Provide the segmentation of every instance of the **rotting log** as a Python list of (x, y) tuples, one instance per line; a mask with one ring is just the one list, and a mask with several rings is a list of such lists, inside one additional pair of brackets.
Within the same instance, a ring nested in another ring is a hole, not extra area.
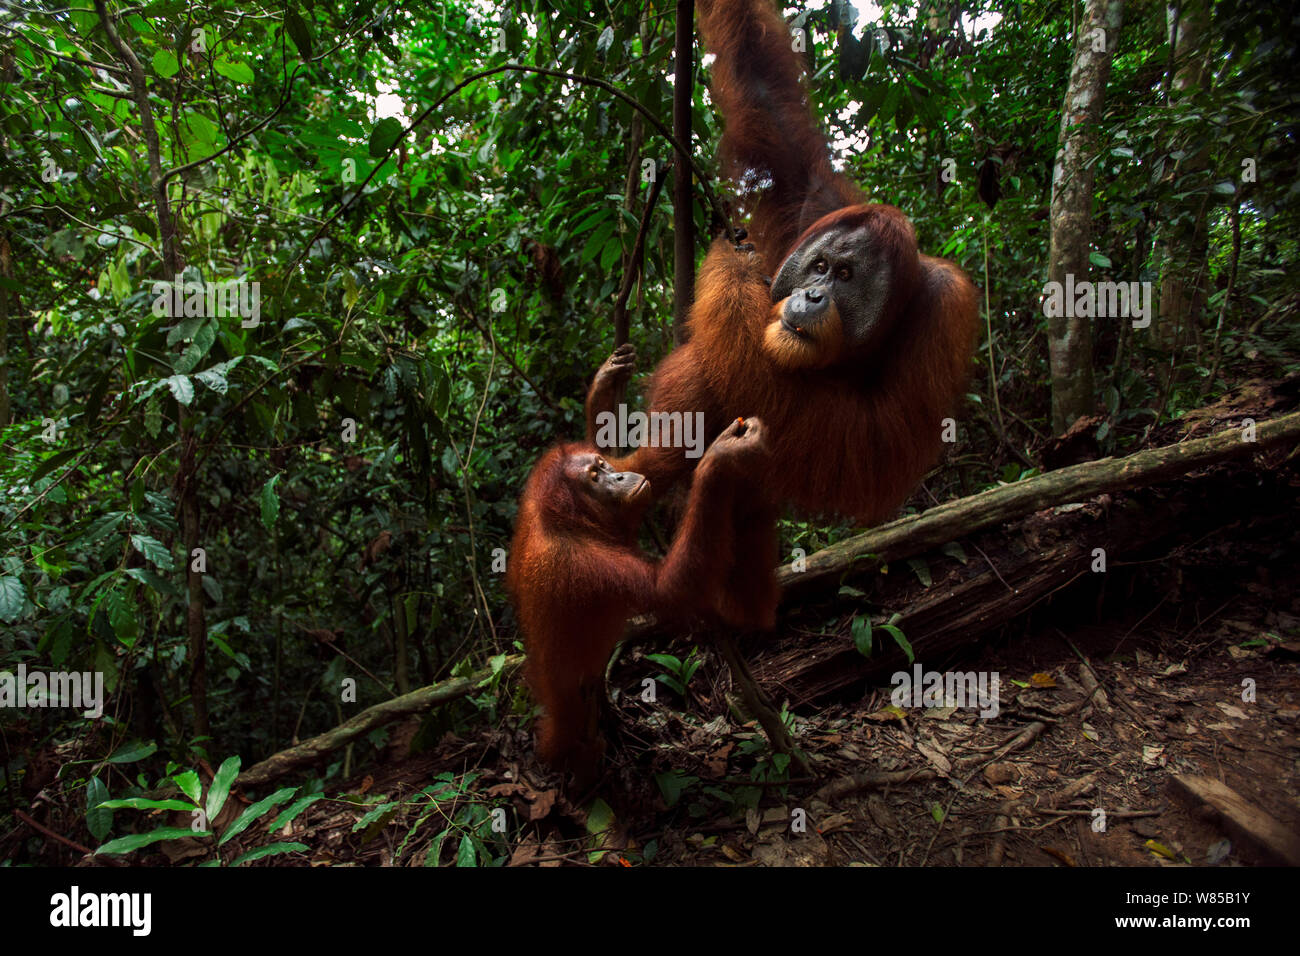
[(805, 570), (798, 573), (785, 566), (777, 573), (785, 599), (836, 585), (847, 570), (865, 570), (928, 551), (973, 533), (1020, 518), (1046, 508), (1084, 501), (1100, 494), (1143, 487), (1175, 478), (1191, 471), (1300, 440), (1300, 411), (1255, 425), (1255, 442), (1244, 441), (1242, 428), (1230, 428), (1209, 437), (1141, 451), (1130, 456), (1087, 462), (944, 503), (917, 515), (904, 517), (823, 549), (807, 557)]
[(335, 728), (274, 754), (240, 774), (235, 783), (235, 787), (247, 789), (263, 785), (288, 773), (313, 764), (331, 752), (388, 723), (409, 716), (423, 713), (435, 706), (470, 695), (500, 674), (503, 679), (511, 676), (523, 663), (523, 655), (511, 655), (506, 657), (500, 668), (485, 668), (467, 677), (461, 677), (426, 686), (367, 708)]
[[(1256, 441), (1243, 441), (1241, 428), (1231, 428), (1212, 436), (1139, 452), (1125, 458), (1088, 462), (953, 501), (865, 532), (806, 557), (806, 569), (798, 574), (785, 567), (777, 572), (785, 600), (835, 586), (848, 571), (859, 572), (923, 553), (982, 530), (1022, 518), (1041, 510), (1090, 499), (1105, 493), (1148, 486), (1183, 475), (1191, 471), (1300, 440), (1299, 412), (1256, 425)], [(1057, 544), (1012, 566), (985, 572), (944, 592), (924, 597), (909, 608), (899, 623), (909, 635), (929, 634), (927, 652), (949, 645), (957, 634), (964, 640), (1020, 612), (1084, 567), (1093, 544), (1084, 540)], [(238, 777), (235, 786), (246, 789), (261, 786), (288, 773), (316, 763), (331, 752), (388, 723), (472, 694), (495, 676), (510, 677), (523, 663), (523, 655), (510, 655), (498, 671), (492, 669), (430, 685), (373, 706), (332, 729), (262, 760)], [(754, 668), (761, 681), (775, 683), (797, 701), (807, 701), (858, 679), (874, 666), (841, 641), (822, 644), (807, 643), (798, 650), (801, 689), (795, 687), (791, 663), (776, 655)], [(1142, 515), (1147, 533), (1178, 519), (1172, 510), (1162, 517)], [(658, 628), (651, 621), (632, 627), (629, 637), (645, 636)], [(1115, 546), (1117, 527), (1107, 528), (1107, 545)]]

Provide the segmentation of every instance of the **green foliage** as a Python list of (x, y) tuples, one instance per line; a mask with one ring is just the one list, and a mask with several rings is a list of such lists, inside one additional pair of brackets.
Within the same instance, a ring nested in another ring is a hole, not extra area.
[(672, 654), (647, 654), (646, 659), (667, 669), (669, 673), (659, 672), (654, 679), (665, 684), (680, 696), (685, 697), (687, 693), (687, 686), (702, 663), (698, 648), (693, 648), (683, 661)]
[(437, 830), (425, 855), (425, 866), (439, 866), (449, 861), (456, 867), (503, 866), (509, 858), (509, 845), (502, 830), (494, 828), (493, 819), (502, 819), (505, 811), (485, 802), (475, 794), (472, 786), (479, 775), (471, 773), (459, 778), (449, 773), (440, 773), (435, 778), (435, 782), (422, 790), (416, 805), (421, 808), (415, 822), (409, 829), (398, 849), (398, 857), (417, 834), (426, 835), (431, 821)]
[[(106, 800), (108, 791), (97, 777), (92, 779), (87, 798), (87, 825), (91, 832), (101, 837), (110, 829), (113, 811), (123, 809), (145, 810), (153, 814), (159, 811), (189, 812), (193, 819), (191, 827), (160, 826), (146, 832), (126, 835), (103, 844), (94, 852), (110, 856), (128, 854), (162, 841), (200, 839), (207, 843), (213, 853), (203, 865), (223, 865), (218, 849), (298, 792), (298, 787), (281, 789), (244, 809), (220, 834), (213, 843), (211, 825), (224, 807), (232, 784), (240, 770), (240, 758), (232, 757), (224, 761), (216, 773), (204, 800), (198, 775), (192, 770), (177, 771), (169, 775), (168, 782), (180, 790), (186, 799), (161, 799), (136, 796)], [(235, 858), (228, 865), (235, 866), (271, 855), (308, 850), (303, 844), (278, 842), (258, 847)], [(299, 800), (277, 818), (274, 829), (285, 825), (319, 797), (308, 797)]]
[[(458, 0), (298, 4), (254, 18), (228, 0), (187, 9), (183, 37), (174, 5), (111, 6), (118, 32), (144, 70), (152, 125), (134, 99), (126, 68), (91, 7), (16, 9), (3, 34), (4, 158), (0, 184), (0, 667), (102, 673), (110, 706), (99, 721), (57, 708), (28, 711), (7, 734), (0, 786), (10, 789), (54, 753), (76, 752), (94, 768), (58, 777), (96, 841), (109, 838), (118, 801), (141, 797), (147, 777), (171, 780), (197, 806), (197, 781), (178, 770), (215, 750), (259, 759), (407, 688), (502, 660), (515, 638), (495, 549), (507, 549), (521, 480), (545, 445), (581, 434), (583, 389), (613, 341), (609, 312), (648, 197), (639, 161), (671, 158), (659, 131), (589, 79), (604, 80), (667, 123), (672, 111), (670, 8), (530, 0), (491, 8)], [(811, 98), (846, 166), (870, 195), (905, 208), (925, 251), (957, 260), (987, 296), (988, 326), (951, 468), (926, 484), (937, 498), (1033, 474), (1003, 446), (1042, 447), (1049, 391), (1041, 309), (1052, 173), (1075, 14), (1063, 5), (982, 1), (963, 8), (963, 29), (893, 4), (873, 23), (838, 24), (835, 4), (788, 11), (807, 32)], [(1236, 378), (1295, 370), (1298, 219), (1294, 13), (1215, 5), (1205, 83), (1187, 96), (1169, 97), (1163, 6), (1126, 15), (1099, 136), (1091, 259), (1097, 274), (1155, 283), (1176, 268), (1205, 276), (1194, 346), (1178, 347), (1111, 323), (1096, 328), (1098, 439), (1104, 453), (1127, 451), (1155, 424), (1224, 391)], [(631, 333), (645, 371), (670, 348), (672, 244), (669, 189), (650, 214)], [(432, 859), (486, 865), (502, 859), (483, 806), (465, 798), (445, 820)], [(708, 169), (719, 130), (699, 70), (692, 115), (697, 159)], [(810, 553), (857, 530), (799, 520), (782, 524), (782, 540)], [(446, 718), (459, 728), (496, 718), (502, 688), (496, 679)], [(684, 695), (699, 658), (658, 660), (667, 686)], [(1205, 248), (1174, 243), (1163, 260), (1161, 238), (1202, 221)], [(169, 214), (160, 219), (148, 146), (155, 138)], [(979, 199), (978, 181), (991, 177), (1002, 194), (992, 209)], [(711, 230), (706, 202), (694, 204), (701, 249)], [(853, 641), (870, 650), (871, 625), (856, 618)], [(240, 309), (214, 308), (233, 289)]]
[[(851, 625), (851, 635), (856, 650), (865, 657), (870, 658), (875, 654), (874, 629), (868, 615), (854, 615)], [(882, 624), (877, 627), (890, 636), (906, 657), (909, 664), (914, 662), (914, 652), (910, 643), (897, 623), (902, 615), (894, 614), (887, 623)], [(922, 584), (929, 586), (929, 582), (922, 578)]]

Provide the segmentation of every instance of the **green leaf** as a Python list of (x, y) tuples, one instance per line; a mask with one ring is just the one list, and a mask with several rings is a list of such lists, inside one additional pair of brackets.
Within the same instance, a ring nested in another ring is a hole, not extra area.
[(171, 553), (163, 544), (153, 537), (143, 534), (131, 534), (130, 539), (134, 547), (161, 570), (173, 570), (175, 566)]
[(229, 385), (226, 375), (226, 362), (220, 365), (214, 366), (196, 374), (195, 378), (209, 388), (223, 395), (227, 392)]
[(585, 263), (593, 260), (599, 251), (603, 249), (607, 240), (611, 237), (616, 227), (616, 220), (609, 218), (593, 231), (586, 242), (581, 252), (581, 258)]
[(253, 849), (241, 855), (231, 862), (230, 866), (234, 867), (266, 857), (270, 856), (296, 852), (309, 852), (309, 847), (301, 843), (275, 843)]
[(680, 696), (686, 697), (686, 689), (684, 685), (678, 678), (666, 673), (661, 673), (656, 675), (656, 679), (667, 686)]
[(194, 398), (194, 385), (188, 376), (183, 374), (177, 374), (166, 379), (166, 383), (175, 399), (182, 405), (188, 406)]
[(260, 506), (262, 523), (268, 531), (274, 530), (280, 509), (280, 502), (275, 488), (281, 476), (277, 474), (263, 484), (260, 499)]
[(271, 809), (293, 796), (298, 791), (296, 786), (279, 790), (269, 796), (247, 808), (241, 815), (221, 836), (218, 845), (223, 845), (235, 836), (242, 832), (256, 820)]
[(196, 316), (182, 319), (168, 331), (166, 343), (169, 347), (181, 341), (191, 341), (199, 329), (211, 321), (208, 316)]
[(20, 578), (13, 576), (0, 577), (0, 619), (7, 623), (12, 623), (17, 620), (23, 609), (25, 602), (25, 594)]
[(182, 591), (175, 584), (148, 568), (129, 568), (125, 570), (126, 575), (144, 584), (152, 590), (162, 595), (170, 597), (182, 597)]
[(386, 820), (400, 804), (396, 801), (389, 801), (375, 805), (353, 824), (353, 832), (364, 830), (378, 822), (386, 822)]
[(30, 480), (34, 482), (44, 477), (60, 466), (81, 453), (82, 449), (78, 448), (71, 448), (59, 452), (43, 460), (32, 473)]
[(864, 615), (854, 617), (851, 627), (852, 638), (856, 649), (863, 656), (869, 658), (873, 655), (873, 647), (872, 626), (869, 618)]
[(132, 835), (120, 838), (98, 848), (94, 853), (98, 854), (113, 855), (128, 853), (159, 841), (166, 840), (195, 838), (198, 834), (187, 828), (163, 827), (146, 834)]
[(680, 673), (682, 666), (682, 661), (674, 655), (663, 653), (658, 654), (650, 654), (644, 655), (646, 659), (676, 673)]
[(133, 602), (129, 600), (123, 589), (115, 586), (105, 595), (104, 606), (110, 625), (117, 639), (126, 647), (132, 648), (138, 635), (138, 629), (134, 614)]
[(244, 63), (229, 62), (223, 59), (219, 59), (214, 62), (213, 67), (216, 72), (238, 83), (247, 84), (252, 84), (255, 78), (252, 69)]
[(909, 664), (914, 662), (914, 653), (909, 641), (905, 637), (903, 633), (899, 628), (892, 624), (885, 624), (880, 627), (892, 636), (896, 643), (905, 654)]
[[(697, 776), (682, 774), (676, 771), (670, 771), (665, 773), (655, 774), (655, 780), (668, 806), (672, 807), (678, 802), (683, 792), (700, 780)], [(601, 832), (612, 823), (612, 811), (605, 805), (604, 810), (608, 813), (608, 819), (600, 829), (593, 830), (590, 816), (588, 824), (588, 832), (597, 833)]]
[(210, 786), (205, 804), (205, 812), (208, 820), (214, 820), (220, 812), (226, 801), (231, 785), (238, 774), (241, 764), (241, 759), (237, 756), (232, 756), (223, 761)]
[(606, 243), (601, 255), (600, 263), (602, 271), (608, 271), (621, 261), (623, 251), (622, 240), (616, 235), (610, 238)]
[(477, 856), (473, 840), (470, 834), (467, 833), (462, 836), (458, 849), (455, 864), (458, 867), (472, 867), (476, 866)]
[(152, 58), (152, 65), (155, 73), (164, 78), (169, 78), (179, 72), (179, 63), (174, 53), (168, 49), (159, 49)]
[(968, 563), (968, 559), (964, 550), (960, 543), (956, 541), (945, 543), (940, 549), (942, 553), (957, 560), (964, 565)]
[[(116, 809), (163, 810), (174, 810), (184, 812), (190, 812), (195, 809), (195, 805), (174, 799), (160, 800), (137, 797), (102, 801), (99, 806), (103, 808)], [(185, 831), (192, 835), (192, 831)]]
[(294, 8), (285, 12), (284, 26), (288, 34), (298, 51), (300, 58), (304, 60), (310, 59), (312, 54), (312, 42), (310, 33), (306, 24), (298, 12)]
[(109, 533), (117, 530), (117, 525), (126, 521), (126, 511), (110, 511), (87, 529), (86, 533), (73, 542), (74, 548), (83, 548), (87, 545), (93, 544)]
[[(193, 340), (176, 360), (173, 367), (176, 372), (184, 374), (193, 370), (207, 353), (215, 341), (217, 331), (215, 322), (208, 321), (196, 331)], [(192, 396), (193, 390), (192, 383), (189, 390)], [(188, 404), (187, 400), (181, 404)]]
[(319, 793), (299, 798), (281, 813), (269, 828), (269, 832), (276, 833), (289, 823), (308, 807), (319, 800), (324, 798), (324, 794)]
[(928, 588), (933, 584), (932, 576), (927, 562), (921, 558), (913, 558), (908, 560), (908, 564), (923, 586)]
[(171, 779), (193, 803), (195, 807), (201, 806), (201, 783), (197, 773), (188, 770), (172, 775)]
[(88, 782), (86, 797), (86, 822), (88, 828), (97, 841), (102, 841), (111, 828), (113, 813), (111, 809), (102, 807), (101, 804), (110, 796), (107, 788), (98, 776), (92, 776)]
[(204, 154), (215, 152), (218, 140), (224, 136), (220, 127), (205, 115), (195, 112), (186, 112), (180, 121), (180, 133), (183, 141), (191, 150)]
[(425, 867), (438, 866), (440, 862), (441, 849), (449, 830), (443, 830), (435, 836), (431, 843), (426, 855), (425, 862)]
[(119, 764), (130, 763), (147, 758), (157, 751), (156, 743), (136, 740), (123, 745), (108, 758), (108, 763)]
[(393, 117), (386, 117), (377, 123), (371, 133), (369, 140), (369, 154), (371, 158), (380, 158), (385, 157), (392, 146), (401, 136), (404, 128), (402, 123)]

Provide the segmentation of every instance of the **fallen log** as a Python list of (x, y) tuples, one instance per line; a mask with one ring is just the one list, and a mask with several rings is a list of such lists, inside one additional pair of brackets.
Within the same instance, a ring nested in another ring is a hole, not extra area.
[(1169, 784), (1174, 792), (1192, 802), (1202, 803), (1216, 811), (1228, 831), (1238, 838), (1250, 843), (1267, 855), (1288, 866), (1300, 866), (1300, 837), (1268, 813), (1246, 800), (1233, 790), (1217, 780), (1194, 774), (1172, 774)]
[[(1254, 442), (1242, 440), (1242, 429), (1230, 429), (1213, 436), (1140, 452), (1123, 459), (1110, 458), (1078, 465), (937, 506), (921, 514), (900, 519), (809, 555), (803, 573), (783, 568), (777, 573), (786, 599), (837, 586), (846, 572), (866, 572), (890, 562), (921, 554), (962, 537), (1052, 507), (1086, 500), (1108, 492), (1145, 487), (1200, 468), (1300, 440), (1300, 412), (1258, 425)], [(908, 609), (899, 623), (915, 644), (924, 637), (927, 653), (964, 641), (1016, 615), (1073, 575), (1085, 573), (1093, 544), (1090, 537), (1070, 542), (1059, 542), (1010, 566), (1003, 566), (927, 596)], [(263, 785), (286, 774), (314, 764), (333, 751), (383, 725), (473, 693), (498, 674), (508, 678), (523, 664), (523, 655), (511, 655), (498, 667), (427, 686), (364, 710), (337, 727), (265, 759), (238, 776), (235, 786), (246, 789)], [(761, 682), (776, 684), (798, 704), (845, 687), (886, 663), (867, 661), (846, 641), (806, 644), (784, 655), (775, 655), (753, 668)], [(1104, 540), (1110, 549), (1140, 531), (1142, 541), (1180, 521), (1178, 508), (1158, 514), (1130, 512), (1124, 525), (1108, 525)], [(630, 629), (629, 637), (643, 637), (658, 629), (652, 621), (643, 621)]]
[[(1112, 500), (1108, 493), (1141, 489), (1213, 465), (1300, 439), (1300, 414), (1292, 414), (1258, 427), (1256, 443), (1241, 442), (1239, 430), (1142, 452), (1124, 459), (1090, 462), (948, 503), (857, 536), (809, 556), (803, 574), (784, 568), (780, 574), (786, 596), (810, 597), (817, 589), (831, 590), (847, 579), (864, 579), (873, 570), (996, 526), (998, 533), (985, 543), (995, 556), (961, 568), (947, 558), (948, 570), (919, 592), (872, 603), (888, 605), (919, 660), (930, 662), (999, 628), (1057, 591), (1094, 572), (1098, 549), (1112, 560), (1158, 549), (1173, 539), (1210, 531), (1229, 520), (1214, 506), (1233, 507), (1248, 515), (1254, 504), (1248, 495), (1226, 495), (1216, 485), (1178, 499), (1157, 499), (1151, 491)], [(893, 646), (878, 647), (872, 658), (862, 656), (847, 633), (813, 640), (772, 641), (778, 646), (765, 653), (751, 643), (747, 648), (756, 678), (796, 705), (805, 704), (896, 671), (902, 658)], [(876, 615), (878, 623), (892, 615)]]
[[(905, 636), (918, 660), (931, 666), (944, 655), (998, 629), (1094, 571), (1098, 547), (1113, 560), (1162, 546), (1169, 538), (1195, 528), (1194, 515), (1213, 521), (1204, 500), (1166, 502), (1158, 511), (1145, 502), (1132, 500), (1097, 504), (999, 529), (997, 533), (1015, 546), (994, 549), (987, 559), (974, 555), (964, 567), (952, 559), (929, 587), (894, 586), (889, 597), (873, 596), (869, 603), (898, 612), (870, 616), (876, 624), (891, 618)], [(779, 695), (796, 705), (807, 704), (862, 683), (885, 678), (906, 663), (885, 632), (877, 629), (876, 647), (870, 659), (861, 654), (848, 634), (827, 636), (816, 641), (791, 640), (762, 655), (751, 645), (752, 669), (760, 682), (780, 687)]]
[(272, 755), (240, 774), (235, 783), (236, 787), (246, 789), (263, 785), (288, 773), (314, 764), (328, 754), (379, 727), (401, 718), (426, 712), (435, 706), (467, 696), (475, 692), (496, 677), (508, 678), (523, 664), (523, 655), (509, 655), (498, 666), (485, 668), (469, 676), (456, 678), (423, 687), (367, 708), (333, 729)]
[(1300, 411), (1254, 426), (1254, 441), (1243, 440), (1243, 428), (1231, 428), (1207, 437), (1138, 452), (1130, 456), (1087, 462), (938, 505), (920, 514), (904, 517), (833, 545), (806, 557), (806, 570), (796, 572), (785, 566), (777, 574), (786, 598), (837, 585), (846, 570), (867, 570), (930, 550), (979, 531), (1051, 507), (1083, 501), (1104, 493), (1134, 489), (1166, 481), (1194, 470), (1263, 451), (1289, 442), (1300, 443)]

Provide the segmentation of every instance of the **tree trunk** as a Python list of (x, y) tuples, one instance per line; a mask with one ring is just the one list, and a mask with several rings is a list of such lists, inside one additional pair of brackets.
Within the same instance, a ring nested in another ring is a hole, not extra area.
[[(1161, 216), (1163, 226), (1157, 259), (1161, 267), (1161, 278), (1158, 322), (1152, 330), (1159, 345), (1176, 359), (1185, 347), (1196, 340), (1206, 299), (1206, 276), (1208, 249), (1207, 212), (1208, 194), (1198, 193), (1188, 201), (1166, 204)], [(1209, 17), (1204, 0), (1183, 0), (1167, 9), (1172, 76), (1168, 76), (1170, 104), (1196, 93), (1203, 85), (1207, 68), (1204, 49)], [(1167, 145), (1168, 152), (1184, 151), (1184, 159), (1174, 162), (1167, 178), (1176, 193), (1183, 182), (1193, 186), (1209, 163), (1208, 143), (1191, 141), (1183, 134)], [(1158, 365), (1166, 392), (1171, 381), (1171, 363)]]
[[(1096, 127), (1101, 119), (1105, 89), (1123, 15), (1123, 0), (1087, 0), (1076, 40), (1076, 53), (1062, 111), (1060, 139), (1053, 175), (1048, 281), (1065, 286), (1067, 274), (1082, 282), (1088, 275)], [(1073, 303), (1066, 301), (1059, 315), (1049, 316), (1049, 350), (1052, 380), (1052, 419), (1055, 432), (1063, 433), (1076, 419), (1092, 412), (1094, 403), (1091, 318), (1071, 315)]]

